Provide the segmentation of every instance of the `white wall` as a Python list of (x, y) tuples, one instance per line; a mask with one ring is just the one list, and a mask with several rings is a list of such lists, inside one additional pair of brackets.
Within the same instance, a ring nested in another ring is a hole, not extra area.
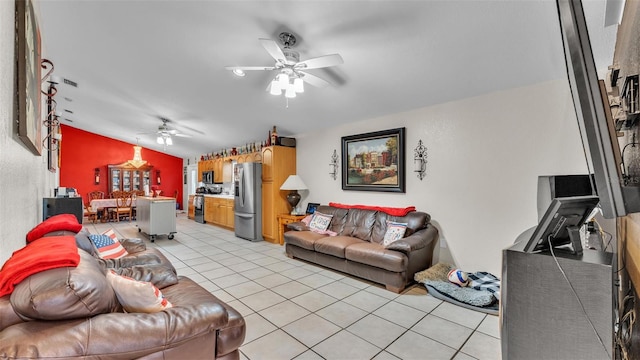
[(0, 266), (9, 258), (14, 251), (24, 246), (26, 233), (34, 226), (41, 221), (42, 213), (42, 198), (52, 196), (56, 176), (47, 170), (46, 157), (33, 155), (23, 144), (17, 136), (14, 120), (16, 116), (14, 106), (15, 85), (14, 42), (15, 37), (14, 22), (14, 1), (2, 0), (0, 4), (0, 85), (0, 143), (0, 228), (2, 232), (0, 239)]
[[(320, 132), (297, 135), (297, 169), (310, 191), (303, 192), (302, 207), (308, 202), (377, 205), (403, 207), (413, 205), (431, 215), (448, 248), (437, 248), (439, 260), (454, 263), (465, 271), (488, 271), (501, 277), (501, 250), (510, 245), (521, 232), (537, 223), (536, 188), (538, 175), (583, 173), (587, 171), (567, 80), (559, 80), (511, 90), (343, 125)], [(335, 148), (340, 155), (342, 136), (388, 129), (406, 126), (407, 181), (405, 194), (355, 191), (342, 191), (340, 176), (335, 182), (329, 175), (330, 156)], [(428, 149), (427, 177), (421, 182), (413, 172), (413, 150), (421, 138)]]

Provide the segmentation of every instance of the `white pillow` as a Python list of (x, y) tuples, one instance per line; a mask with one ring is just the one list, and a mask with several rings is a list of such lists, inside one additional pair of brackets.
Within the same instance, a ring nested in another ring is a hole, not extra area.
[(312, 230), (322, 231), (326, 231), (331, 221), (333, 215), (324, 214), (317, 211), (313, 214), (311, 221), (308, 226)]
[(387, 221), (387, 229), (383, 241), (383, 245), (385, 248), (389, 246), (394, 242), (398, 240), (403, 238), (407, 227), (407, 223), (401, 223), (397, 222)]
[(163, 297), (161, 291), (150, 282), (139, 281), (128, 277), (119, 275), (112, 269), (107, 272), (106, 276), (108, 281), (114, 290), (119, 301), (125, 310), (130, 313), (140, 312), (143, 313), (152, 313), (161, 311), (172, 307), (171, 303)]

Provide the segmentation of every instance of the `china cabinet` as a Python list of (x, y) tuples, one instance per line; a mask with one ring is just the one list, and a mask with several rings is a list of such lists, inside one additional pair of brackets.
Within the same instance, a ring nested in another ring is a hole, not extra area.
[(109, 187), (109, 192), (118, 191), (118, 190), (123, 191), (144, 190), (144, 185), (152, 185), (151, 177), (153, 166), (144, 166), (137, 168), (127, 162), (127, 163), (116, 165), (108, 165)]

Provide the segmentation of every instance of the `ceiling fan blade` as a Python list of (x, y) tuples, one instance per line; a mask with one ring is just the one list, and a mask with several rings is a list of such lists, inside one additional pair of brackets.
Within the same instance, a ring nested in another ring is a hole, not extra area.
[(276, 42), (270, 39), (268, 39), (260, 38), (259, 40), (267, 52), (278, 62), (282, 63), (286, 63), (286, 59), (284, 54), (280, 47), (278, 46)]
[(179, 137), (185, 137), (187, 138), (192, 136), (190, 135), (179, 133), (175, 133), (177, 134), (173, 134), (174, 136)]
[(319, 77), (306, 72), (298, 71), (298, 72), (301, 76), (302, 80), (316, 87), (326, 87), (332, 84), (323, 79)]
[(332, 54), (309, 59), (297, 63), (294, 67), (296, 69), (311, 69), (327, 67), (343, 64), (344, 62), (342, 58), (339, 54)]
[(272, 66), (271, 67), (259, 66), (226, 66), (225, 69), (228, 70), (241, 70), (245, 71), (262, 70), (270, 71), (271, 70), (275, 70), (276, 68)]

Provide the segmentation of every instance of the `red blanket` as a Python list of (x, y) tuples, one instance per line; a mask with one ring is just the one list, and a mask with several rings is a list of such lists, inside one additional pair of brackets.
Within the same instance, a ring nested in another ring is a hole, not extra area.
[(39, 239), (30, 243), (26, 246), (14, 252), (0, 270), (0, 297), (11, 293), (16, 285), (29, 276), (36, 273), (50, 269), (64, 267), (75, 267), (79, 264), (80, 258), (74, 236), (53, 236)]
[(330, 202), (329, 205), (330, 206), (338, 208), (350, 209), (350, 208), (366, 210), (371, 210), (384, 212), (390, 215), (395, 216), (405, 216), (409, 213), (416, 210), (415, 206), (410, 206), (405, 208), (385, 207), (376, 206), (360, 205), (348, 205), (337, 203)]

